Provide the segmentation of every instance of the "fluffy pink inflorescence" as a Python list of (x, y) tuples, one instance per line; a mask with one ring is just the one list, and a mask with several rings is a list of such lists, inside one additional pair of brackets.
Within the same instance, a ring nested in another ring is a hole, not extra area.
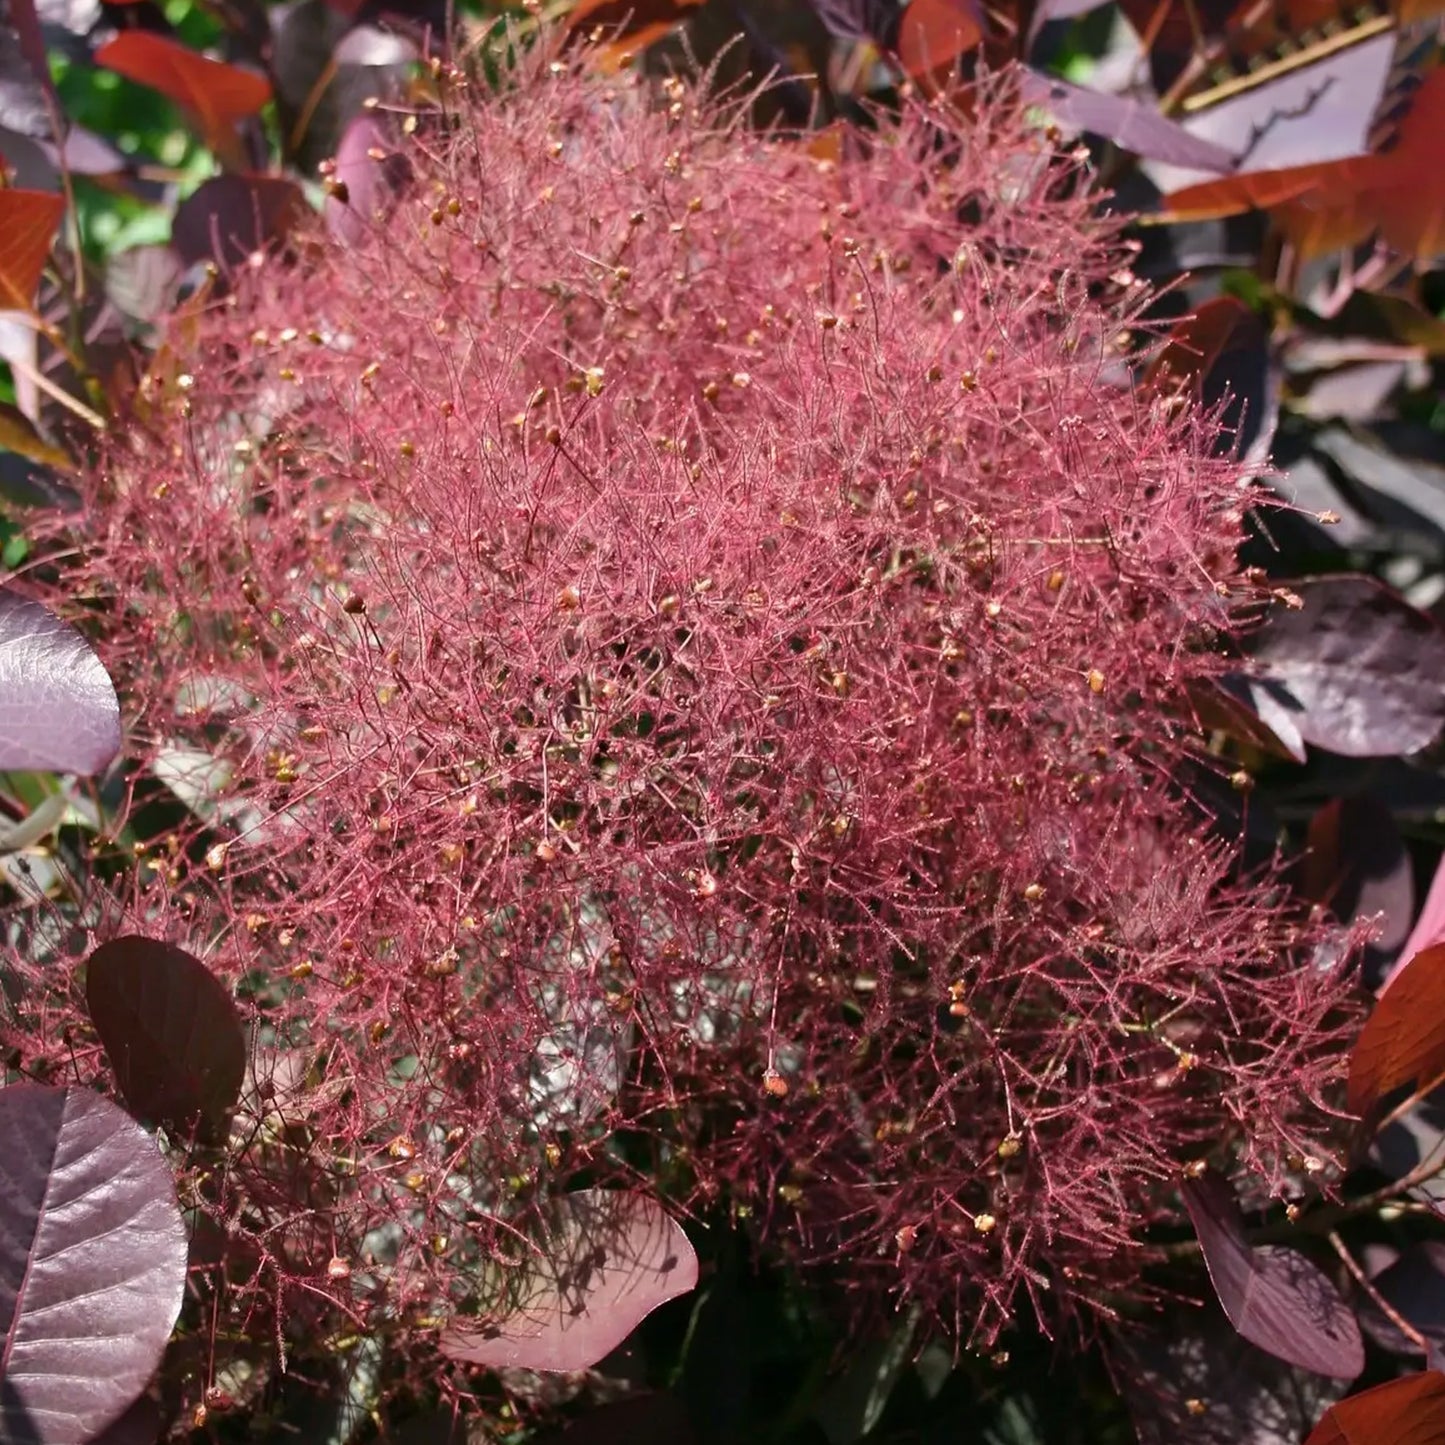
[[(1168, 775), (1193, 749), (1185, 689), (1218, 670), (1214, 641), (1249, 588), (1234, 564), (1244, 501), (1237, 467), (1209, 457), (1200, 425), (1118, 378), (1141, 293), (1076, 169), (998, 106), (969, 121), (924, 104), (832, 160), (732, 123), (724, 111), (567, 71), (471, 102), (407, 143), (415, 187), (351, 249), (320, 240), (303, 263), (260, 262), (185, 327), (92, 485), (81, 571), (114, 606), (101, 650), (132, 706), (136, 744), (159, 774), (192, 796), (226, 770), (227, 786), (196, 800), (212, 831), (157, 839), (128, 926), (163, 928), (236, 982), (258, 1021), (256, 1128), (232, 1144), (237, 1226), (282, 1281), (375, 1321), (467, 1301), (475, 1266), (532, 1189), (588, 1172), (642, 1176), (684, 1203), (727, 1198), (803, 1259), (832, 1260), (869, 1296), (902, 1290), (963, 1339), (990, 1339), (1030, 1294), (1045, 1321), (1087, 1320), (1141, 1288), (1144, 1228), (1169, 1217), (1180, 1168), (1208, 1156), (1275, 1189), (1317, 1144), (1343, 989), (1273, 883), (1243, 884)], [(368, 1261), (368, 1288), (337, 1280), (333, 1258)], [(277, 1120), (304, 1133), (304, 1151), (276, 1145)]]

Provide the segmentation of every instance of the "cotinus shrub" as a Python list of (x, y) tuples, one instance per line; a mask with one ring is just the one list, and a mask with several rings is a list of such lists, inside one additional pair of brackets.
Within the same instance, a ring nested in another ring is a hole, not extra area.
[(337, 1311), (373, 1329), (485, 1306), (485, 1261), (508, 1258), (518, 1215), (568, 1181), (631, 1181), (688, 1208), (724, 1201), (801, 1260), (827, 1261), (866, 1299), (907, 1296), (963, 1341), (989, 1340), (1021, 1309), (1081, 1325), (1143, 1294), (1149, 1227), (1179, 1218), (1178, 1179), (1207, 1159), (1276, 1194), (1319, 1158), (1343, 986), (1274, 878), (1249, 882), (1190, 801), (1180, 768), (1202, 752), (1186, 695), (1220, 670), (1219, 643), (1262, 598), (1234, 561), (1249, 485), (1197, 417), (1130, 387), (1122, 364), (1143, 292), (1078, 170), (996, 98), (970, 115), (924, 102), (830, 155), (735, 124), (727, 107), (561, 66), (496, 96), (451, 83), (448, 108), (397, 137), (412, 178), (385, 213), (362, 213), (291, 260), (257, 258), (173, 327), (170, 341), (92, 479), (71, 569), (108, 618), (98, 646), (130, 710), (141, 865), (124, 924), (181, 942), (235, 987), (254, 1020), (248, 1101), (197, 1199), (228, 1227), (232, 1308)]

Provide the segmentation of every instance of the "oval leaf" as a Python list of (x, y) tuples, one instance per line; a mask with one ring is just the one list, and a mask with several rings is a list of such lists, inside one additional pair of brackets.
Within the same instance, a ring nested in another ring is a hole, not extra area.
[(1357, 918), (1377, 918), (1377, 931), (1370, 948), (1392, 956), (1405, 943), (1414, 911), (1414, 882), (1410, 857), (1390, 809), (1376, 798), (1363, 795), (1336, 799), (1319, 809), (1308, 823), (1307, 852), (1302, 862), (1300, 883), (1306, 898), (1329, 907), (1336, 917), (1347, 922)]
[(177, 1127), (223, 1122), (238, 1099), (245, 1073), (247, 1049), (244, 1030), (230, 990), (199, 960), (179, 947), (138, 936), (125, 936), (102, 945), (89, 956), (86, 983), (87, 1006), (127, 1104), (142, 1117)]
[(1445, 724), (1445, 635), (1436, 623), (1385, 585), (1364, 576), (1333, 576), (1292, 584), (1304, 606), (1276, 611), (1255, 642), (1256, 672), (1287, 690), (1294, 704), (1291, 715), (1306, 742), (1352, 758), (1415, 752), (1435, 742)]
[(1244, 1339), (1298, 1367), (1335, 1378), (1354, 1378), (1364, 1367), (1363, 1343), (1355, 1317), (1326, 1276), (1298, 1252), (1278, 1247), (1252, 1248), (1246, 1240), (1232, 1191), (1218, 1174), (1184, 1182), (1181, 1192), (1201, 1245), (1210, 1277), (1227, 1318)]
[(1347, 1091), (1347, 1107), (1362, 1118), (1372, 1113), (1383, 1098), (1406, 1084), (1423, 1088), (1445, 1073), (1445, 944), (1438, 944), (1418, 952), (1391, 979), (1356, 1041), (1351, 1054)]
[(0, 770), (42, 770), (91, 774), (101, 772), (118, 753), (121, 741), (119, 708), (114, 688), (102, 664), (79, 633), (36, 603), (0, 589)]
[(204, 56), (186, 46), (157, 33), (138, 29), (123, 31), (94, 53), (95, 63), (164, 94), (193, 114), (210, 149), (224, 154), (233, 148), (235, 123), (256, 114), (271, 99), (271, 86), (263, 75)]
[(0, 310), (30, 311), (44, 266), (64, 211), (64, 200), (61, 195), (38, 191), (0, 188)]
[(283, 241), (311, 211), (301, 188), (287, 177), (225, 174), (208, 179), (178, 207), (172, 223), (171, 247), (186, 268), (198, 262), (215, 261), (229, 266), (238, 264), (253, 252)]
[(897, 55), (905, 74), (916, 80), (942, 79), (953, 71), (960, 57), (972, 50), (982, 41), (986, 25), (982, 6), (971, 0), (911, 0), (903, 12), (898, 34)]
[(1348, 1398), (1331, 1407), (1306, 1440), (1305, 1445), (1392, 1445), (1441, 1445), (1445, 1440), (1445, 1376), (1432, 1369), (1386, 1383)]
[(187, 1270), (187, 1241), (169, 1167), (152, 1139), (116, 1106), (86, 1090), (20, 1084), (0, 1091), (0, 1272), (0, 1378), (0, 1439), (40, 1445), (70, 1445), (91, 1439), (122, 1415), (151, 1378), (179, 1312)]
[(490, 1368), (518, 1367), (542, 1371), (568, 1371), (587, 1368), (616, 1348), (643, 1318), (664, 1303), (697, 1285), (697, 1258), (683, 1231), (655, 1201), (624, 1193), (588, 1189), (559, 1199), (557, 1224), (522, 1283), (515, 1308), (504, 1318), (482, 1329), (453, 1328), (441, 1338), (442, 1350), (458, 1362)]

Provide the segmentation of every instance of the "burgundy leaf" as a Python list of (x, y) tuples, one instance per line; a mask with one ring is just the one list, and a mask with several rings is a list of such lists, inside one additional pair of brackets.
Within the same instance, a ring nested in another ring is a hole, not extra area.
[(562, 1196), (555, 1228), (526, 1272), (510, 1311), (492, 1324), (478, 1329), (455, 1326), (442, 1337), (442, 1350), (456, 1361), (490, 1368), (515, 1367), (546, 1371), (585, 1369), (615, 1349), (644, 1317), (665, 1302), (696, 1287), (697, 1258), (683, 1231), (656, 1202), (626, 1193), (590, 1190)]
[(246, 1068), (246, 1039), (232, 993), (201, 961), (179, 947), (138, 936), (127, 936), (103, 944), (89, 956), (86, 979), (87, 1006), (126, 1101), (141, 1117), (183, 1128), (199, 1120), (214, 1127), (224, 1120), (239, 1096)]
[(1388, 1095), (1407, 1085), (1424, 1088), (1445, 1074), (1445, 944), (1436, 944), (1413, 955), (1391, 978), (1351, 1050), (1346, 1100), (1350, 1111), (1364, 1118)]
[(171, 245), (185, 266), (210, 259), (228, 265), (238, 264), (253, 252), (282, 241), (311, 210), (300, 187), (287, 177), (226, 174), (208, 179), (178, 207), (172, 225)]
[(169, 1167), (153, 1140), (117, 1107), (86, 1090), (17, 1084), (0, 1092), (0, 1293), (0, 1379), (0, 1439), (37, 1445), (71, 1445), (90, 1440), (122, 1415), (151, 1378), (179, 1312), (187, 1266), (186, 1236)]
[(1308, 827), (1308, 851), (1302, 865), (1301, 885), (1308, 899), (1328, 906), (1341, 921), (1378, 916), (1380, 929), (1373, 946), (1392, 954), (1405, 942), (1414, 910), (1414, 886), (1411, 862), (1389, 808), (1370, 796), (1338, 798), (1317, 811)]
[(1331, 576), (1293, 584), (1304, 605), (1296, 609), (1276, 608), (1253, 648), (1256, 674), (1288, 691), (1288, 708), (1306, 742), (1353, 758), (1415, 752), (1435, 742), (1445, 721), (1445, 635), (1436, 623), (1385, 585), (1364, 576)]
[(1316, 1373), (1345, 1379), (1357, 1376), (1364, 1366), (1363, 1344), (1355, 1317), (1327, 1277), (1299, 1252), (1281, 1247), (1252, 1248), (1246, 1240), (1233, 1194), (1223, 1177), (1210, 1175), (1183, 1183), (1182, 1195), (1200, 1242), (1210, 1277), (1227, 1317), (1243, 1338), (1281, 1359)]
[(125, 249), (109, 257), (105, 273), (105, 288), (108, 299), (127, 316), (148, 323), (157, 321), (173, 307), (178, 299), (187, 268), (173, 249), (166, 244), (148, 244)]
[(0, 590), (0, 769), (98, 773), (116, 756), (121, 744), (119, 705), (107, 672), (78, 632), (37, 604), (8, 591)]
[(1445, 1376), (1432, 1369), (1386, 1383), (1343, 1400), (1331, 1408), (1306, 1441), (1304, 1445), (1445, 1445)]

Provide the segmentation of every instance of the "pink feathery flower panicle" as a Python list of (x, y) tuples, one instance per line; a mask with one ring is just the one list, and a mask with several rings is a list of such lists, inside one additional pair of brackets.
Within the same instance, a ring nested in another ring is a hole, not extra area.
[[(923, 103), (827, 160), (683, 94), (541, 69), (502, 96), (477, 96), (404, 141), (416, 183), (352, 248), (319, 239), (300, 263), (258, 262), (184, 324), (91, 484), (81, 566), (89, 593), (112, 601), (103, 645), (151, 770), (207, 820), (154, 841), (128, 922), (166, 931), (236, 982), (258, 1021), (252, 1129), (232, 1142), (237, 1228), (305, 1310), (329, 1292), (352, 1317), (398, 1320), (464, 1303), (528, 1191), (587, 1171), (631, 1173), (684, 1202), (731, 1199), (802, 1260), (827, 1260), (868, 1299), (902, 1291), (963, 1340), (989, 1340), (1030, 1299), (1047, 1325), (1090, 1320), (1143, 1288), (1144, 1229), (1170, 1217), (1180, 1169), (1208, 1156), (1277, 1190), (1321, 1140), (1345, 986), (1273, 880), (1247, 884), (1170, 775), (1194, 753), (1186, 688), (1220, 669), (1215, 643), (1251, 589), (1234, 562), (1247, 490), (1199, 421), (1128, 387), (1120, 363), (1145, 298), (1077, 168), (1000, 103), (970, 117)], [(334, 1258), (369, 1261), (371, 1293), (327, 1279)]]

